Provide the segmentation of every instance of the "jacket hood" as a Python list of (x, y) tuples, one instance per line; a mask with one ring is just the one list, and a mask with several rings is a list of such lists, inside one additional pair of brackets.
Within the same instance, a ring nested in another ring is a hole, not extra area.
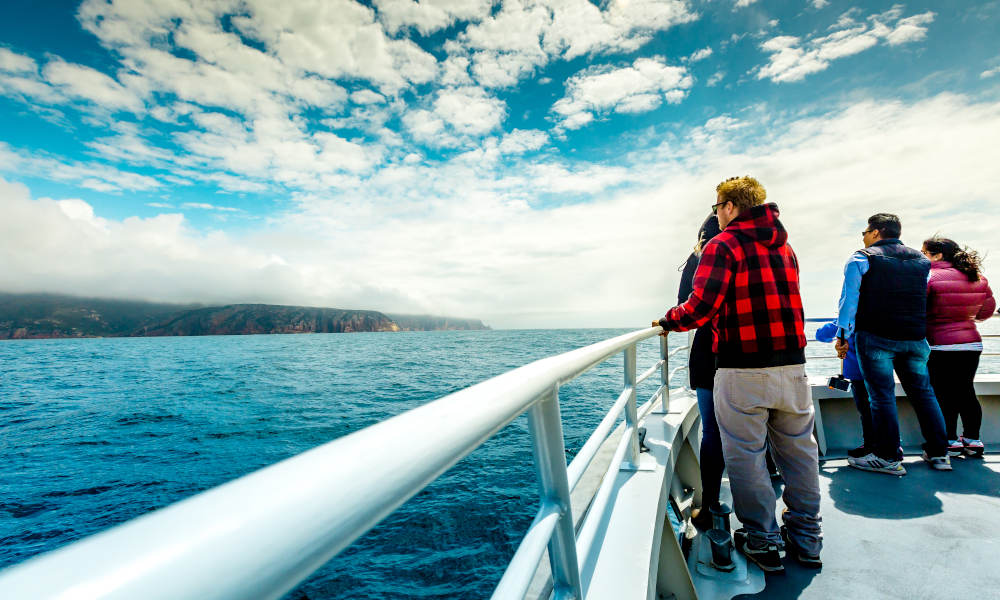
[(787, 242), (787, 232), (778, 219), (779, 211), (776, 203), (767, 203), (752, 208), (742, 213), (725, 228), (725, 232), (736, 233), (745, 236), (770, 248), (780, 247)]

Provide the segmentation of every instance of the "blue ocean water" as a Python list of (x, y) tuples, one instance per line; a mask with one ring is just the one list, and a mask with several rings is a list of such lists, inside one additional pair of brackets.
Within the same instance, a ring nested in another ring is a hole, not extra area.
[[(604, 330), (441, 332), (43, 340), (0, 342), (0, 567), (13, 564), (179, 500), (539, 358), (574, 349), (626, 331)], [(522, 416), (305, 582), (290, 598), (441, 598), (489, 596), (537, 509), (538, 499), (526, 420)], [(567, 445), (571, 456), (584, 442), (621, 390), (623, 361), (620, 354), (562, 389), (560, 397)], [(640, 369), (653, 363), (659, 350), (655, 339), (640, 347)], [(652, 380), (643, 390), (648, 398), (656, 388)]]
[[(383, 333), (9, 341), (0, 343), (0, 565), (6, 567), (169, 504), (536, 359), (581, 347), (627, 330), (563, 330)], [(304, 582), (288, 598), (435, 598), (489, 596), (539, 504), (525, 417), (521, 417)], [(568, 459), (575, 454), (618, 395), (623, 381), (620, 354), (560, 390)], [(654, 338), (639, 347), (639, 370), (655, 362), (659, 349)], [(835, 363), (820, 361), (809, 364), (812, 374), (829, 374)], [(639, 399), (649, 398), (657, 384), (650, 380), (640, 390)], [(683, 335), (671, 334), (671, 346), (686, 343)], [(983, 372), (997, 372), (996, 362), (984, 361)], [(820, 345), (813, 353), (830, 353), (829, 345)]]

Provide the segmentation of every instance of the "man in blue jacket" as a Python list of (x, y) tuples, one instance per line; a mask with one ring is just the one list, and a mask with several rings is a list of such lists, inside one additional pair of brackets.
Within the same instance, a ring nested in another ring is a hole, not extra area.
[(879, 213), (868, 218), (868, 227), (862, 232), (865, 248), (854, 253), (846, 265), (838, 319), (840, 334), (836, 346), (839, 357), (844, 358), (851, 344), (845, 340), (856, 331), (856, 350), (869, 395), (875, 448), (864, 457), (848, 457), (848, 464), (858, 469), (900, 476), (907, 474), (899, 451), (900, 437), (895, 392), (894, 369), (918, 419), (924, 440), (922, 458), (937, 470), (951, 470), (943, 416), (930, 383), (926, 364), (930, 351), (926, 338), (926, 298), (930, 261), (918, 251), (901, 244), (901, 223), (896, 215)]

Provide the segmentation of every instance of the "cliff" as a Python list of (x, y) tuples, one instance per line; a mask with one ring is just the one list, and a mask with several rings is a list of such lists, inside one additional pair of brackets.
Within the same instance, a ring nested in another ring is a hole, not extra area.
[(392, 314), (388, 316), (404, 331), (426, 331), (449, 330), (486, 330), (491, 329), (477, 319), (469, 319), (428, 315), (410, 315)]
[(370, 311), (255, 304), (238, 304), (219, 307), (209, 307), (186, 311), (158, 323), (144, 326), (128, 334), (142, 336), (175, 336), (311, 333), (329, 333), (399, 331), (400, 327), (382, 313)]
[(478, 320), (424, 315), (399, 315), (392, 317), (377, 311), (257, 304), (237, 304), (222, 306), (183, 305), (120, 300), (85, 298), (47, 294), (0, 294), (0, 339), (62, 338), (73, 337), (179, 336), (265, 334), (418, 331), (445, 329), (489, 329)]

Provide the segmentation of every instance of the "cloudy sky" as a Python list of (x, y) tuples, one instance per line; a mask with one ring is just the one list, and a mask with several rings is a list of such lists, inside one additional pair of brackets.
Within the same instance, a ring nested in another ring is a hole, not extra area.
[(40, 291), (172, 301), (284, 303), (477, 317), (496, 327), (644, 326), (675, 302), (679, 271), (722, 178), (749, 173), (759, 177), (778, 206), (800, 259), (807, 317), (833, 315), (844, 259), (858, 247), (867, 216), (880, 210), (898, 213), (911, 245), (938, 231), (988, 254), (987, 274), (1000, 273), (1000, 5), (996, 2), (797, 0), (420, 0), (156, 0), (6, 2), (0, 12), (0, 291)]

